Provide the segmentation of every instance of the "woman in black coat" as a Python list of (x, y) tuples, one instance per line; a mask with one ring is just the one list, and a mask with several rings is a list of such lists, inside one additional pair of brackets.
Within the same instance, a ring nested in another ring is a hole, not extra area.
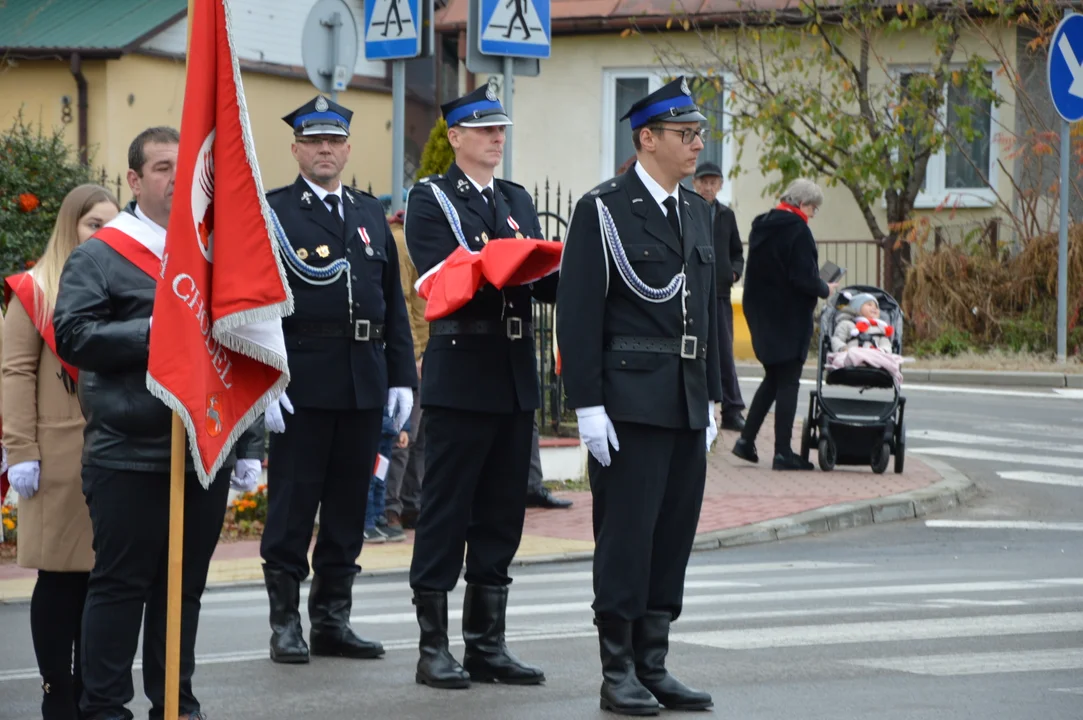
[(752, 222), (744, 283), (743, 306), (755, 354), (765, 369), (765, 375), (750, 406), (743, 431), (733, 450), (734, 455), (751, 462), (759, 462), (754, 441), (771, 405), (775, 403), (775, 452), (772, 467), (776, 470), (811, 470), (814, 466), (793, 453), (790, 442), (797, 406), (800, 377), (812, 337), (813, 313), (819, 298), (827, 298), (837, 287), (820, 279), (816, 244), (807, 222), (816, 215), (823, 201), (823, 191), (811, 180), (799, 179), (792, 182), (783, 194), (777, 207), (758, 217)]

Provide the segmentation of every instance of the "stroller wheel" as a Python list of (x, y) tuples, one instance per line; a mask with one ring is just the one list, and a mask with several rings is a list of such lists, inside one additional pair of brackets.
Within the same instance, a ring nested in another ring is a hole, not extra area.
[(836, 449), (834, 441), (829, 437), (821, 437), (818, 446), (818, 465), (822, 471), (828, 472), (834, 469), (836, 461)]
[(886, 441), (880, 444), (878, 448), (873, 450), (871, 460), (872, 471), (877, 474), (881, 474), (885, 472), (889, 463), (891, 456), (891, 444)]

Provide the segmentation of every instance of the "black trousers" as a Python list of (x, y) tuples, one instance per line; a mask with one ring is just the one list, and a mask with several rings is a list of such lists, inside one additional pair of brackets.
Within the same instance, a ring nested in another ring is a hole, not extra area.
[(71, 717), (75, 718), (82, 686), (81, 641), (81, 628), (89, 578), (89, 572), (57, 572), (40, 570), (31, 598), (30, 613), (31, 633), (37, 664), (44, 683), (54, 688), (53, 692), (62, 693), (62, 688), (71, 687)]
[(594, 556), (594, 610), (597, 614), (634, 622), (648, 610), (669, 612), (675, 620), (682, 611), (685, 573), (701, 509), (706, 475), (705, 430), (676, 430), (626, 422), (614, 422), (620, 450), (611, 452), (611, 464), (604, 468), (591, 455), (587, 464), (593, 498)]
[[(162, 719), (164, 711), (170, 481), (168, 474), (131, 472), (84, 466), (82, 480), (92, 522), (95, 565), (90, 575), (83, 620), (82, 649), (83, 692), (80, 707), (85, 720), (135, 717), (124, 706), (134, 698), (131, 670), (142, 624), (144, 692), (152, 705), (149, 717), (154, 720)], [(202, 488), (194, 472), (185, 476), (185, 491), (180, 666), (180, 714), (193, 713), (201, 708), (191, 689), (195, 666), (195, 644), (202, 596), (211, 559), (222, 528), (232, 467), (220, 471), (207, 491)]]
[(764, 366), (765, 376), (755, 394), (747, 416), (742, 436), (747, 442), (754, 442), (772, 404), (775, 403), (775, 453), (787, 454), (791, 452), (791, 439), (796, 413), (803, 360), (795, 360), (782, 363)]
[(358, 410), (326, 410), (297, 407), (293, 415), (286, 415), (286, 432), (271, 435), (268, 459), (268, 516), (261, 542), (261, 555), (266, 565), (286, 571), (298, 581), (303, 581), (309, 573), (308, 553), (318, 508), (320, 516), (319, 530), (313, 554), (312, 571), (326, 577), (357, 574), (359, 567), (356, 563), (362, 548), (368, 493), (378, 448), (382, 423), (382, 409)]
[(426, 437), (425, 477), (410, 572), (410, 586), (416, 590), (449, 591), (454, 588), (463, 565), (464, 549), (467, 583), (503, 586), (511, 583), (507, 571), (520, 543), (524, 519), (534, 413), (529, 411), (506, 414), (493, 414), (430, 407), (425, 409)]
[(741, 393), (734, 357), (733, 343), (734, 325), (730, 285), (720, 289), (717, 301), (718, 305), (719, 345), (720, 366), (722, 385), (722, 408), (721, 412), (723, 419), (739, 416), (745, 405)]

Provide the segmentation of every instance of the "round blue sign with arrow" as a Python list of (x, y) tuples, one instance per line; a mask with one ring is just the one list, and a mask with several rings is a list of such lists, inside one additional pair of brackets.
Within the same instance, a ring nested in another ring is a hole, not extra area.
[(1067, 16), (1060, 22), (1052, 36), (1047, 61), (1047, 75), (1049, 88), (1053, 104), (1059, 115), (1067, 122), (1074, 122), (1083, 119), (1083, 38), (1083, 14), (1073, 14)]

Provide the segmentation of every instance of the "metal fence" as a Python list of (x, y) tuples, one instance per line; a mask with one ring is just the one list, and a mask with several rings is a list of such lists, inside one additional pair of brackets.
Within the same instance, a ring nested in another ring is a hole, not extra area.
[(840, 282), (844, 285), (869, 285), (885, 288), (883, 248), (873, 240), (824, 240), (816, 239), (820, 264), (830, 261), (845, 269), (846, 273)]

